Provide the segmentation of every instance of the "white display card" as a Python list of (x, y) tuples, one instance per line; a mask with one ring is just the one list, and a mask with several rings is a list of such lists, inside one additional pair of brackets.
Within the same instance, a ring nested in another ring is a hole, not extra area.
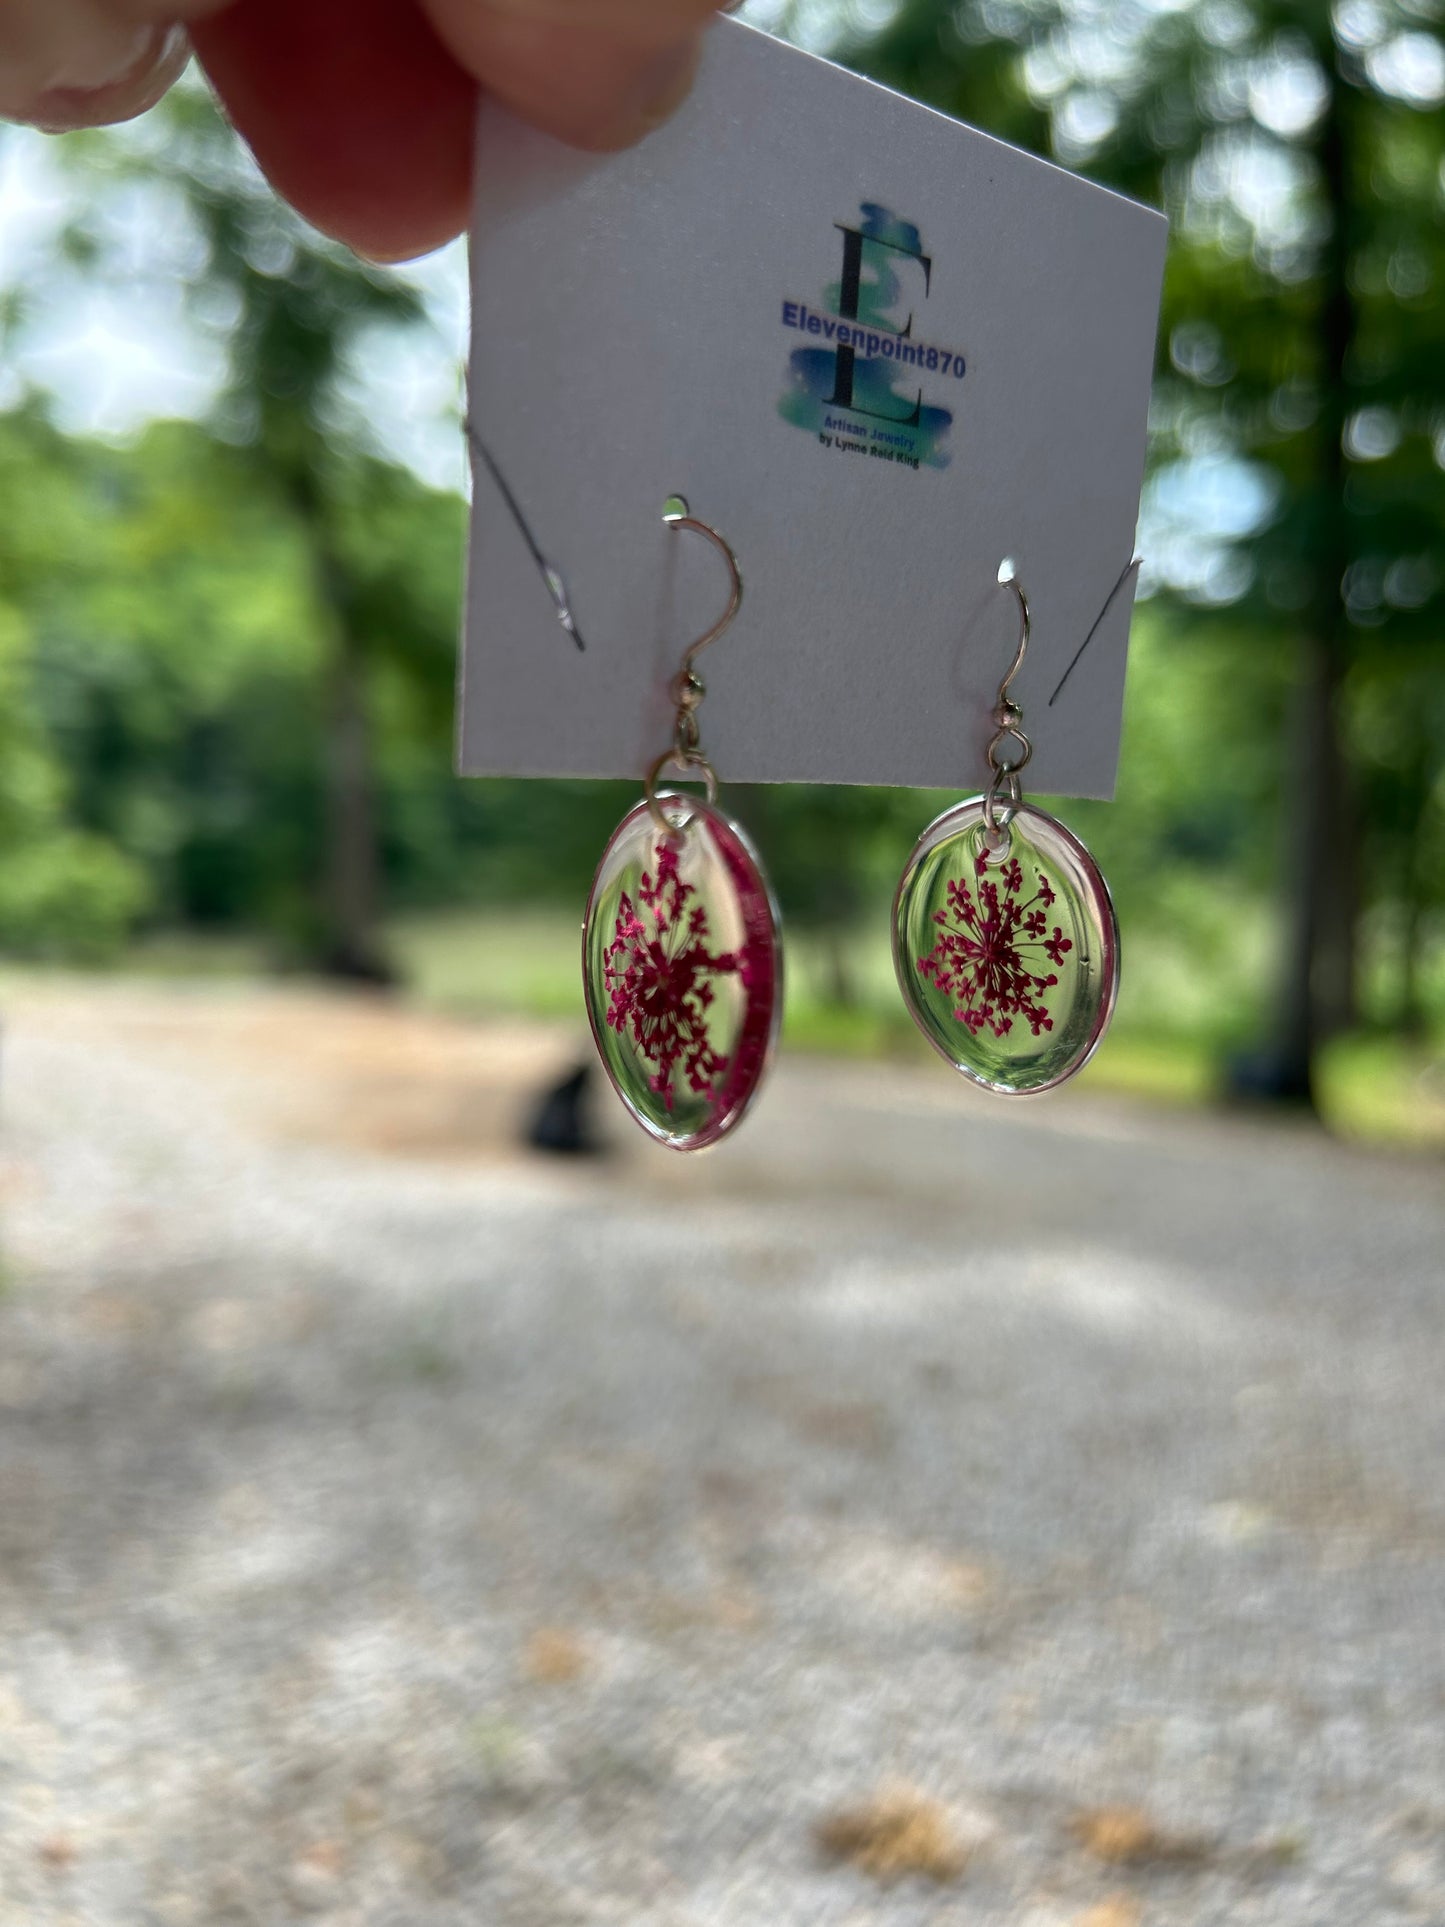
[[(1012, 557), (1033, 609), (1033, 642), (1015, 688), (1035, 750), (1030, 789), (1107, 797), (1115, 779), (1151, 370), (1166, 233), (1163, 216), (725, 17), (711, 28), (694, 94), (673, 121), (626, 154), (573, 152), (488, 102), (480, 113), (472, 252), (474, 497), (458, 749), (462, 773), (639, 777), (672, 735), (667, 686), (686, 646), (726, 605), (726, 567), (707, 541), (663, 524), (663, 502), (678, 494), (735, 548), (747, 587), (738, 620), (698, 663), (707, 685), (701, 737), (723, 781), (820, 781), (978, 789), (995, 690), (1016, 645), (1015, 600), (997, 581), (1000, 561)], [(559, 618), (559, 598), (572, 615), (581, 649)]]

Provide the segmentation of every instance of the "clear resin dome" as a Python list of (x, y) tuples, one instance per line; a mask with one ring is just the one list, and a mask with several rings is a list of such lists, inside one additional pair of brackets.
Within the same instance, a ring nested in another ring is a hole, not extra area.
[(893, 943), (898, 982), (913, 1018), (935, 1049), (969, 1080), (1000, 1094), (1038, 1093), (1053, 1088), (1079, 1070), (1098, 1046), (1112, 1016), (1119, 977), (1119, 931), (1107, 886), (1087, 850), (1062, 824), (1043, 812), (1021, 804), (995, 849), (988, 846), (982, 796), (957, 805), (930, 824), (908, 861), (895, 898)]
[(677, 1149), (694, 1150), (719, 1140), (742, 1120), (767, 1067), (781, 1016), (781, 964), (777, 913), (757, 857), (740, 827), (713, 804), (665, 790), (657, 801), (671, 828), (663, 833), (644, 800), (621, 821), (603, 853), (587, 908), (583, 939), (584, 990), (593, 1033), (608, 1076), (629, 1111), (654, 1138)]

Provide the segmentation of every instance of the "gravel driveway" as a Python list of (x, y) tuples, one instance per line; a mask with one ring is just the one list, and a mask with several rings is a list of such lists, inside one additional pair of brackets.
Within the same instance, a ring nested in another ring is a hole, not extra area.
[(1072, 1094), (1020, 1110), (973, 1100), (940, 1070), (788, 1063), (737, 1144), (687, 1163), (620, 1132), (610, 1159), (568, 1164), (509, 1148), (517, 1104), (578, 1046), (566, 1033), (464, 1026), (319, 994), (32, 985), (11, 996), (3, 1058), (5, 1285), (0, 1301), (0, 1919), (6, 1927), (283, 1927), (869, 1927), (1445, 1923), (1445, 1170), (1254, 1125), (1174, 1117)]

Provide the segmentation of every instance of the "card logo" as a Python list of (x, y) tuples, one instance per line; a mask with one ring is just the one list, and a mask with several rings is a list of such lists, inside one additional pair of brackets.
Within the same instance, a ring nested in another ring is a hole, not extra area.
[(787, 388), (777, 406), (783, 419), (816, 435), (821, 445), (837, 453), (858, 454), (911, 468), (945, 468), (951, 459), (945, 443), (954, 416), (926, 397), (948, 382), (964, 379), (964, 355), (916, 338), (914, 318), (932, 290), (933, 260), (924, 250), (918, 228), (875, 202), (860, 206), (858, 225), (834, 223), (841, 240), (841, 278), (823, 291), (821, 310), (791, 299), (781, 302), (782, 325), (817, 339), (790, 352)]

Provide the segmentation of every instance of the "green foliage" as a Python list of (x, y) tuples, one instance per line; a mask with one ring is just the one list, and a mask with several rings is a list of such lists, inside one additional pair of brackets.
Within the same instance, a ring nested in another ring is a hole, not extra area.
[(101, 839), (56, 827), (52, 832), (17, 843), (0, 842), (0, 949), (13, 956), (86, 964), (114, 963), (147, 900), (147, 882), (142, 870)]
[[(1309, 650), (1322, 642), (1333, 661), (1355, 827), (1339, 869), (1358, 871), (1364, 1014), (1378, 1026), (1419, 1033), (1440, 1020), (1445, 913), (1445, 700), (1437, 639), (1445, 604), (1445, 243), (1441, 220), (1445, 109), (1403, 96), (1394, 38), (1428, 31), (1399, 1), (1335, 12), (1302, 0), (1217, 0), (1165, 8), (1135, 0), (907, 0), (880, 32), (847, 50), (855, 64), (951, 112), (1167, 206), (1174, 224), (1160, 352), (1148, 510), (1155, 593), (1136, 621), (1118, 802), (1068, 807), (1111, 875), (1129, 936), (1123, 1024), (1147, 1081), (1169, 1085), (1156, 1038), (1188, 1034), (1192, 1080), (1268, 1020), (1276, 911), (1291, 873), (1289, 713)], [(356, 360), (427, 326), (414, 288), (314, 235), (273, 198), (199, 92), (181, 92), (162, 118), (68, 143), (85, 195), (52, 270), (59, 279), (177, 278), (227, 370), (209, 421), (155, 423), (127, 446), (64, 437), (34, 400), (0, 418), (0, 947), (102, 957), (134, 926), (260, 932), (273, 954), (316, 959), (335, 945), (329, 875), (345, 820), (374, 842), (384, 907), (416, 913), (483, 903), (579, 914), (598, 849), (636, 790), (624, 784), (458, 783), (451, 774), (451, 704), (465, 507), (379, 455), (350, 383)], [(912, 793), (796, 788), (735, 794), (796, 928), (811, 1036), (891, 1038), (885, 906), (903, 856), (944, 799)], [(349, 712), (365, 746), (362, 781), (338, 786)], [(461, 985), (474, 965), (461, 937), (439, 943)], [(508, 970), (536, 968), (525, 945)], [(544, 970), (547, 1008), (563, 993)]]
[(1397, 952), (1395, 1017), (1419, 1027), (1423, 950), (1445, 927), (1445, 712), (1441, 711), (1439, 638), (1445, 609), (1445, 58), (1430, 9), (1409, 0), (1329, 7), (1320, 0), (1207, 0), (1165, 7), (1134, 0), (907, 0), (883, 28), (845, 50), (851, 63), (947, 110), (1164, 207), (1171, 219), (1145, 523), (1154, 584), (1167, 614), (1131, 686), (1131, 705), (1167, 657), (1170, 697), (1149, 695), (1150, 729), (1130, 731), (1118, 806), (1080, 813), (1122, 872), (1125, 903), (1149, 845), (1165, 878), (1182, 863), (1227, 885), (1245, 881), (1293, 909), (1288, 1000), (1299, 1014), (1295, 1042), (1312, 1047), (1349, 1013), (1352, 930), (1366, 936), (1366, 990), (1380, 945)]
[[(285, 951), (306, 949), (324, 837), (319, 746), (321, 633), (309, 552), (289, 515), (255, 487), (247, 456), (190, 423), (158, 423), (125, 449), (67, 439), (34, 406), (0, 420), (0, 575), (16, 598), (0, 636), (0, 728), (6, 733), (0, 814), (5, 946), (36, 949), (52, 912), (62, 950), (83, 918), (58, 878), (73, 869), (96, 900), (96, 925), (118, 936), (143, 909), (157, 921), (260, 924)], [(455, 853), (431, 851), (435, 816), (420, 801), (454, 791), (445, 762), (462, 504), (372, 457), (357, 456), (338, 478), (346, 542), (355, 549), (361, 634), (401, 634), (411, 647), (409, 677), (390, 679), (384, 658), (376, 669), (385, 716), (382, 764), (399, 802), (387, 854), (404, 875), (431, 862), (436, 888)], [(72, 832), (51, 893), (39, 887), (42, 865), (18, 868), (18, 852), (36, 844), (35, 824), (64, 821)]]
[[(62, 755), (37, 698), (35, 638), (28, 609), (23, 565), (0, 568), (9, 592), (0, 596), (0, 947), (12, 954), (100, 962), (116, 954), (148, 897), (145, 870), (110, 843), (74, 825), (72, 789)], [(65, 487), (44, 489), (39, 476), (27, 475), (25, 489), (15, 489), (15, 471), (0, 459), (0, 528), (7, 542), (30, 545), (27, 560), (36, 560), (43, 535), (70, 505)]]

